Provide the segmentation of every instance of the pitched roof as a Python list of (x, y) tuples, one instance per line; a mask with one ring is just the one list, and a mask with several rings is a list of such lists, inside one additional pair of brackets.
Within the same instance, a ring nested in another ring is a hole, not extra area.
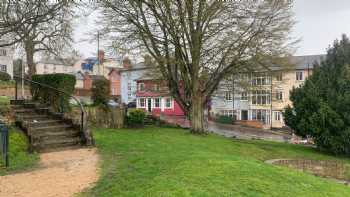
[(320, 64), (326, 57), (327, 56), (322, 54), (320, 55), (315, 55), (297, 56), (292, 56), (290, 62), (295, 65), (295, 69), (311, 69), (313, 68), (315, 63), (316, 63)]

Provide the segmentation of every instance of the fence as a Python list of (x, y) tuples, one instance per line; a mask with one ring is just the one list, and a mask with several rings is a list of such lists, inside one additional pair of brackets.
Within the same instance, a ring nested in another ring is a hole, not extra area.
[(4, 123), (0, 122), (0, 153), (5, 164), (5, 167), (8, 167), (9, 165), (9, 158), (8, 154), (9, 142), (9, 132), (7, 127)]

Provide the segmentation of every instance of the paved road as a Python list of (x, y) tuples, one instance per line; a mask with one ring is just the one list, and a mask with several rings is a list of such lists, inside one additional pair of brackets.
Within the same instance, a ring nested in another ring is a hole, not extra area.
[[(241, 125), (233, 125), (221, 124), (210, 121), (208, 122), (207, 129), (208, 131), (227, 137), (234, 137), (240, 139), (260, 139), (273, 141), (284, 142), (290, 142), (292, 136), (288, 134), (282, 132), (278, 132), (269, 130), (253, 128), (240, 126)], [(165, 117), (166, 121), (172, 124), (176, 124), (184, 128), (189, 128), (190, 124), (188, 120), (187, 120), (183, 117), (174, 117), (169, 116)]]
[(240, 139), (260, 139), (272, 141), (283, 142), (290, 142), (290, 141), (292, 137), (291, 135), (279, 132), (268, 130), (252, 128), (245, 127), (238, 125), (228, 125), (211, 122), (209, 122), (208, 129), (210, 132), (218, 134), (227, 137), (234, 137)]

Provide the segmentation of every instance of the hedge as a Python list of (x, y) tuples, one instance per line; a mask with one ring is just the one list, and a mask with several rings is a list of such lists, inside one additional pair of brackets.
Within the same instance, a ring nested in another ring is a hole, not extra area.
[(39, 101), (40, 103), (49, 104), (57, 111), (62, 112), (70, 110), (69, 103), (70, 98), (68, 95), (72, 95), (74, 93), (74, 89), (76, 81), (75, 76), (67, 74), (46, 74), (42, 75), (32, 75), (32, 81), (47, 85), (64, 92), (68, 94), (67, 95), (54, 90), (50, 88), (45, 87), (35, 84), (31, 84), (31, 93), (33, 97), (33, 100)]
[(11, 76), (7, 73), (4, 72), (0, 72), (0, 81), (10, 81), (11, 80)]

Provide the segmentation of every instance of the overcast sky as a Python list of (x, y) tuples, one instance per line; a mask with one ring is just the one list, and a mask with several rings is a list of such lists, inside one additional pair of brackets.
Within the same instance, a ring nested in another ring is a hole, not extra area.
[[(295, 15), (295, 19), (297, 23), (294, 28), (293, 35), (295, 37), (301, 38), (301, 42), (298, 45), (298, 49), (295, 55), (303, 55), (322, 54), (326, 53), (326, 49), (336, 39), (341, 37), (341, 34), (345, 33), (350, 36), (350, 0), (295, 0), (295, 4), (293, 8)], [(89, 34), (93, 31), (94, 23), (96, 19), (96, 14), (92, 14), (92, 15), (85, 17), (78, 21), (77, 29), (74, 36), (75, 40), (75, 48), (79, 50), (84, 57), (88, 57), (96, 54), (98, 44), (90, 41), (80, 41), (87, 38)]]

